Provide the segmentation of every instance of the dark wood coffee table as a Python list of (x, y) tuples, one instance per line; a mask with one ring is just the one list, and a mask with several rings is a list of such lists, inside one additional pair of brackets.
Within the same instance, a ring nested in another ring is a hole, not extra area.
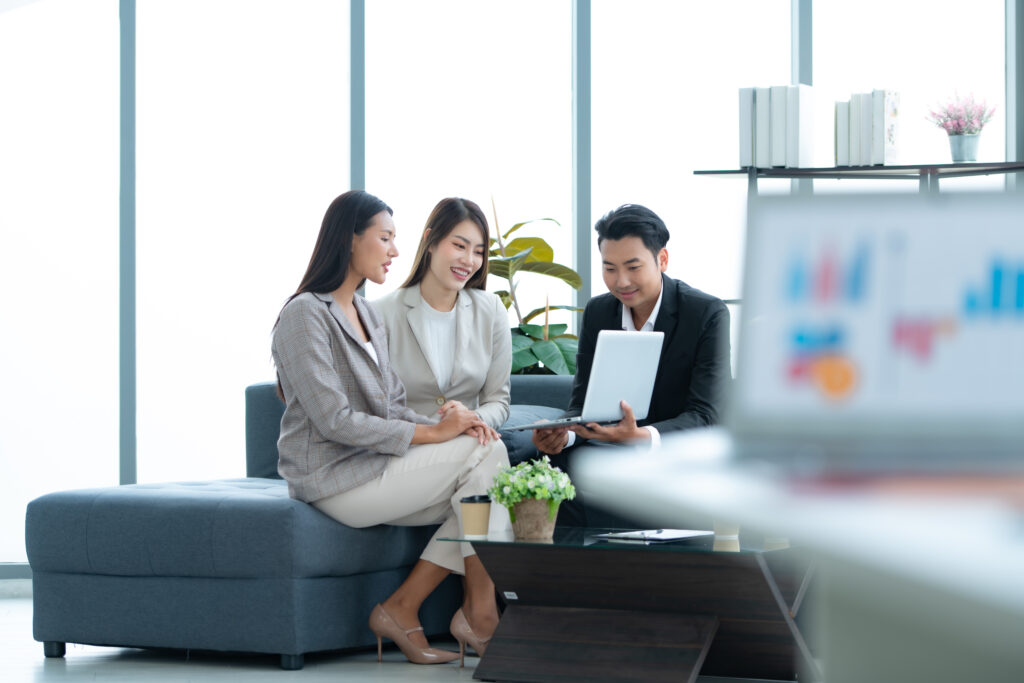
[(500, 681), (694, 681), (698, 674), (783, 680), (794, 680), (797, 672), (821, 678), (795, 620), (813, 571), (792, 548), (768, 551), (744, 545), (736, 552), (714, 551), (712, 536), (664, 544), (608, 542), (594, 537), (601, 529), (558, 527), (551, 543), (516, 542), (510, 538), (469, 541), (508, 604), (493, 638), (473, 675), (476, 679)]

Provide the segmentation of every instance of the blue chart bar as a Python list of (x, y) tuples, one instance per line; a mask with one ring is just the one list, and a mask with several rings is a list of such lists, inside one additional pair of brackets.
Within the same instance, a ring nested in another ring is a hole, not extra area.
[(1003, 285), (1003, 269), (1001, 265), (997, 263), (993, 265), (991, 272), (991, 309), (994, 311), (999, 311), (1001, 307), (1001, 297)]
[(1017, 313), (1024, 313), (1024, 270), (1018, 270), (1016, 274), (1014, 307)]
[(809, 278), (805, 263), (801, 260), (794, 257), (790, 263), (787, 292), (789, 302), (799, 302), (809, 297)]
[(964, 300), (964, 310), (967, 315), (986, 313), (996, 314), (1007, 313), (1024, 314), (1024, 268), (1007, 268), (1001, 261), (993, 261), (988, 276), (988, 290), (968, 287)]
[(864, 292), (868, 254), (866, 246), (862, 244), (858, 248), (849, 269), (846, 292), (848, 300), (855, 303), (861, 300)]

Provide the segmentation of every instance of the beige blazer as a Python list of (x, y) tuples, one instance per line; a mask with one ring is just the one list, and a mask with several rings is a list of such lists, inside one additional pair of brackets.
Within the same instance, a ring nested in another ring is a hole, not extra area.
[(385, 320), (391, 361), (406, 389), (408, 406), (422, 415), (434, 415), (441, 404), (450, 399), (458, 400), (471, 410), (475, 410), (484, 422), (497, 430), (509, 416), (512, 347), (508, 315), (504, 306), (496, 295), (477, 289), (461, 290), (456, 301), (456, 350), (451, 385), (447, 392), (442, 392), (438, 385), (431, 360), (424, 351), (426, 335), (419, 285), (394, 291), (375, 302)]
[(405, 407), (405, 389), (390, 363), (383, 320), (371, 304), (356, 294), (354, 302), (380, 363), (374, 361), (359, 334), (330, 294), (303, 293), (291, 300), (282, 311), (273, 333), (272, 353), (286, 402), (279, 441), (279, 473), (288, 483), (290, 496), (308, 503), (349, 490), (380, 477), (390, 456), (403, 456), (409, 448), (416, 423), (427, 424), (435, 422)]

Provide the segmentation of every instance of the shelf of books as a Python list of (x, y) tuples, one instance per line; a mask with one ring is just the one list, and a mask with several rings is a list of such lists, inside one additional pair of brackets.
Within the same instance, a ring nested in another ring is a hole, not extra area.
[(1020, 172), (1024, 172), (1024, 162), (973, 162), (967, 163), (921, 164), (875, 166), (846, 166), (803, 168), (785, 167), (771, 168), (742, 167), (737, 169), (715, 170), (695, 170), (694, 175), (731, 176), (789, 179), (797, 178), (844, 179), (919, 179), (929, 176), (947, 178)]
[(921, 191), (938, 190), (938, 179), (1024, 172), (1024, 162), (971, 162), (928, 164), (907, 164), (899, 158), (900, 126), (900, 94), (893, 90), (881, 89), (851, 94), (847, 100), (837, 101), (823, 97), (811, 85), (798, 85), (739, 88), (739, 168), (723, 170), (696, 170), (695, 175), (748, 177), (750, 191), (756, 193), (758, 178), (796, 179), (896, 179), (919, 180)]

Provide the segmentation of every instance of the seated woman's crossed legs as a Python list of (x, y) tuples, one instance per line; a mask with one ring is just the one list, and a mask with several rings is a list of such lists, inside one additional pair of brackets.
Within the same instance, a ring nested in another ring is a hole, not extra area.
[[(441, 542), (440, 538), (461, 536), (461, 497), (486, 493), (498, 471), (508, 466), (507, 452), (499, 439), (481, 446), (474, 438), (463, 435), (445, 443), (413, 445), (404, 456), (392, 457), (381, 477), (354, 489), (314, 502), (317, 508), (338, 521), (357, 528), (381, 524), (409, 526), (441, 524), (404, 583), (383, 602), (381, 608), (398, 631), (418, 650), (436, 654), (419, 656), (402, 650), (411, 661), (450, 661), (441, 652), (430, 648), (422, 631), (407, 632), (419, 626), (418, 612), (423, 602), (449, 573), (464, 575), (464, 604), (462, 610), (471, 631), (468, 641), (481, 651), (496, 627), (498, 616), (493, 584), (469, 543)], [(495, 504), (491, 509), (491, 529), (509, 527), (508, 512)], [(465, 630), (453, 630), (461, 645), (467, 640)]]

